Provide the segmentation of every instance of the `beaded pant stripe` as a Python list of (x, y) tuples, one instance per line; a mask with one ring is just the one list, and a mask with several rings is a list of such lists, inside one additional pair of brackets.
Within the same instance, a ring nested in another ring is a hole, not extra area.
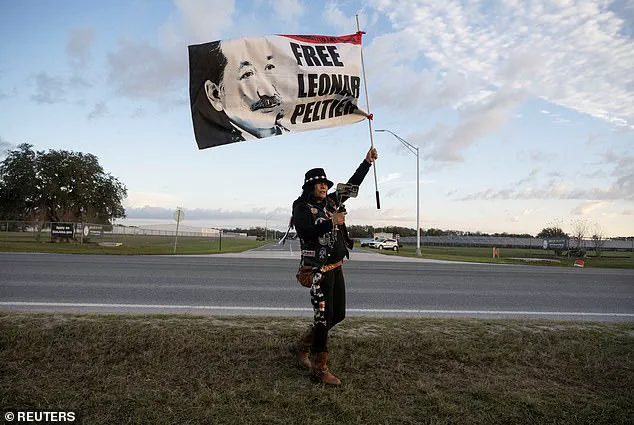
[(314, 325), (320, 324), (326, 326), (325, 303), (324, 295), (320, 285), (320, 282), (322, 278), (322, 274), (318, 272), (314, 274), (313, 283), (310, 290), (311, 299), (311, 303), (313, 307), (314, 318)]

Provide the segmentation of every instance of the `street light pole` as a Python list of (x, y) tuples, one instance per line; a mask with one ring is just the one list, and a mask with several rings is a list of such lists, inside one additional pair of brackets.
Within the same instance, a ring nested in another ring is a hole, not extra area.
[(417, 185), (417, 227), (417, 242), (416, 255), (421, 257), (420, 240), (420, 195), (419, 197), (420, 189), (420, 172), (419, 147), (411, 144), (406, 141), (391, 131), (384, 129), (377, 129), (376, 132), (387, 132), (391, 134), (395, 137), (411, 152), (416, 155), (417, 165), (417, 177), (416, 181)]
[(268, 220), (273, 216), (271, 215), (267, 216), (269, 217), (265, 217), (265, 241), (268, 241)]

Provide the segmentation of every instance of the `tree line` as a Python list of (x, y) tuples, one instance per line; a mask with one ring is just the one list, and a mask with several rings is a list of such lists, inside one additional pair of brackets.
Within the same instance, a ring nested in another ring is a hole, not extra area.
[[(417, 233), (415, 228), (411, 228), (396, 226), (390, 226), (376, 227), (369, 225), (348, 225), (347, 228), (351, 237), (356, 238), (371, 238), (376, 233), (389, 233), (403, 237), (415, 237)], [(517, 237), (533, 237), (529, 234), (499, 233), (474, 232), (454, 230), (446, 230), (434, 228), (420, 230), (421, 236), (494, 236)]]
[[(369, 225), (347, 225), (348, 232), (351, 238), (372, 238), (375, 233), (387, 233), (397, 235), (400, 237), (416, 237), (416, 229), (398, 226), (390, 226), (376, 227)], [(503, 232), (501, 233), (492, 233), (451, 230), (446, 230), (431, 228), (429, 229), (421, 229), (421, 237), (426, 236), (479, 236), (502, 237), (530, 238), (534, 236), (524, 233), (520, 234)], [(262, 227), (252, 227), (250, 228), (244, 228), (222, 229), (226, 232), (245, 233), (249, 236), (256, 236), (259, 238), (264, 238), (267, 232), (267, 238), (279, 238), (283, 236), (285, 232), (272, 229), (266, 229)], [(568, 236), (562, 229), (545, 228), (536, 236), (539, 238), (546, 238), (562, 236)]]

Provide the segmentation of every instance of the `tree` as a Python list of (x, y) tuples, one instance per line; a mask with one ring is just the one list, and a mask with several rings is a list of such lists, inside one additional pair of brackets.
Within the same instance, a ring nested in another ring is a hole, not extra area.
[(0, 218), (25, 221), (30, 220), (58, 222), (87, 222), (99, 224), (111, 224), (112, 220), (126, 216), (121, 202), (127, 194), (127, 189), (119, 180), (105, 172), (94, 155), (60, 150), (39, 151), (33, 152), (31, 144), (20, 144), (17, 149), (9, 151), (5, 159), (0, 162), (0, 204), (4, 206), (0, 212)]
[(602, 228), (598, 223), (595, 222), (592, 236), (591, 236), (596, 256), (600, 258), (605, 242), (605, 233)]
[(416, 230), (411, 228), (407, 228), (398, 226), (387, 226), (385, 227), (379, 227), (374, 229), (374, 233), (384, 233), (397, 234), (401, 237), (409, 237), (416, 236)]
[(444, 236), (445, 234), (445, 232), (443, 230), (434, 228), (430, 228), (423, 232), (423, 235), (428, 236)]
[(568, 236), (560, 227), (556, 226), (553, 226), (549, 227), (543, 228), (541, 232), (537, 234), (537, 238), (548, 239), (546, 238), (562, 237), (566, 237)]
[(353, 238), (369, 238), (373, 236), (374, 230), (373, 226), (350, 225), (346, 226), (350, 237)]
[(587, 220), (582, 218), (572, 220), (572, 231), (573, 239), (575, 239), (577, 249), (580, 251), (582, 242), (585, 237), (587, 233), (589, 228), (589, 224)]
[(37, 197), (36, 190), (33, 184), (36, 178), (35, 169), (35, 154), (28, 145), (20, 145), (18, 150), (12, 151), (8, 151), (6, 157), (0, 164), (0, 203), (2, 207), (0, 210), (0, 218), (22, 220), (35, 214), (34, 207)]

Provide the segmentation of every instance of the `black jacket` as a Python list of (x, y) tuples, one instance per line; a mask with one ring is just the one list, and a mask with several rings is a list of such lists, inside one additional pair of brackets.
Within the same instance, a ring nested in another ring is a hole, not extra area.
[[(349, 198), (345, 197), (338, 199), (336, 192), (328, 194), (326, 200), (317, 203), (311, 192), (306, 192), (293, 203), (293, 224), (300, 239), (302, 254), (302, 264), (319, 267), (325, 264), (335, 263), (346, 257), (350, 258), (348, 250), (352, 248), (353, 243), (349, 238), (345, 224), (337, 226), (338, 230), (334, 232), (334, 226), (330, 216), (344, 202)], [(349, 180), (348, 184), (360, 185), (369, 171), (371, 164), (364, 160)]]

